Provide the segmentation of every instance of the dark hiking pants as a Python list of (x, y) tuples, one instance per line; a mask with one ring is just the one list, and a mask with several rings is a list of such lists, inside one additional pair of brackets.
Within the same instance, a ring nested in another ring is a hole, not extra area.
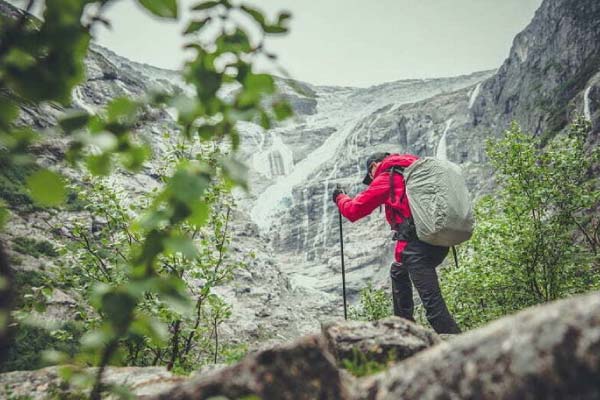
[(440, 290), (436, 268), (444, 259), (448, 253), (448, 247), (433, 246), (418, 240), (408, 243), (402, 254), (402, 263), (392, 263), (391, 272), (394, 315), (414, 321), (414, 307), (411, 280), (417, 290), (426, 311), (426, 316), (433, 329), (438, 333), (461, 333), (459, 328), (448, 310)]

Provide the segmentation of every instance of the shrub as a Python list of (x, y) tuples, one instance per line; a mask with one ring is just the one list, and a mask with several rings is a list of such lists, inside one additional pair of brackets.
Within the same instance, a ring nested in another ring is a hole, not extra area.
[(598, 221), (592, 210), (597, 209), (600, 196), (596, 183), (588, 174), (593, 164), (597, 166), (600, 150), (586, 151), (584, 145), (590, 126), (582, 121), (576, 121), (566, 135), (560, 136), (547, 146), (542, 148), (540, 139), (522, 132), (519, 126), (514, 123), (501, 139), (488, 142), (487, 151), (491, 163), (496, 169), (498, 188), (493, 195), (482, 198), (476, 206), (476, 227), (473, 237), (461, 250), (459, 267), (443, 269), (442, 287), (449, 306), (459, 324), (466, 328), (474, 327), (526, 307), (598, 288), (600, 284), (598, 269), (597, 241)]

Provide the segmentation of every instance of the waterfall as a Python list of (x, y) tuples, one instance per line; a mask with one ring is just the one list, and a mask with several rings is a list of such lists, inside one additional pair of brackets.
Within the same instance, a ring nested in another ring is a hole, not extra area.
[(591, 122), (591, 116), (590, 101), (589, 97), (592, 86), (590, 86), (585, 90), (584, 95), (584, 116), (586, 120)]
[(352, 131), (355, 125), (355, 121), (351, 120), (346, 122), (343, 126), (327, 138), (321, 146), (311, 153), (297, 165), (293, 169), (290, 174), (286, 175), (285, 179), (278, 180), (275, 184), (270, 186), (259, 196), (251, 213), (253, 219), (259, 226), (259, 228), (264, 229), (270, 225), (270, 219), (276, 210), (280, 209), (284, 204), (284, 200), (291, 197), (293, 187), (303, 182), (325, 162), (331, 159)]
[(280, 137), (275, 131), (271, 131), (270, 135), (272, 139), (272, 144), (268, 148), (253, 156), (252, 164), (255, 169), (268, 178), (274, 178), (290, 174), (294, 166), (293, 159), (293, 153)]
[(310, 228), (310, 206), (308, 196), (308, 188), (303, 189), (303, 197), (305, 213), (305, 227), (303, 248), (304, 252), (304, 261), (307, 262), (308, 256), (308, 240)]
[(472, 109), (473, 106), (479, 94), (482, 83), (479, 83), (472, 92), (470, 97), (468, 109)]
[(454, 120), (450, 119), (446, 122), (446, 126), (439, 143), (438, 144), (436, 152), (436, 158), (444, 160), (447, 160), (447, 133), (450, 128), (453, 121)]

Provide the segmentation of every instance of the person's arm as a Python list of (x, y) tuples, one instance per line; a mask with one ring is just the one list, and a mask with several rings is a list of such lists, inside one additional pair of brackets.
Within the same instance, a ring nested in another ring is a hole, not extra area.
[(371, 213), (374, 209), (383, 204), (389, 195), (390, 188), (389, 183), (389, 174), (379, 174), (372, 182), (367, 189), (360, 193), (354, 198), (352, 198), (345, 194), (338, 195), (336, 199), (336, 203), (342, 215), (352, 222), (362, 218)]

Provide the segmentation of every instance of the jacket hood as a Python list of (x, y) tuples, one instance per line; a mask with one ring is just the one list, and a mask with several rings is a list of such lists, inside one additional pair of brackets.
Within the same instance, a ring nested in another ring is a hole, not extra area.
[(408, 154), (391, 154), (383, 160), (376, 170), (374, 174), (375, 177), (392, 167), (396, 166), (405, 168), (409, 166), (414, 162), (420, 158), (416, 155)]

